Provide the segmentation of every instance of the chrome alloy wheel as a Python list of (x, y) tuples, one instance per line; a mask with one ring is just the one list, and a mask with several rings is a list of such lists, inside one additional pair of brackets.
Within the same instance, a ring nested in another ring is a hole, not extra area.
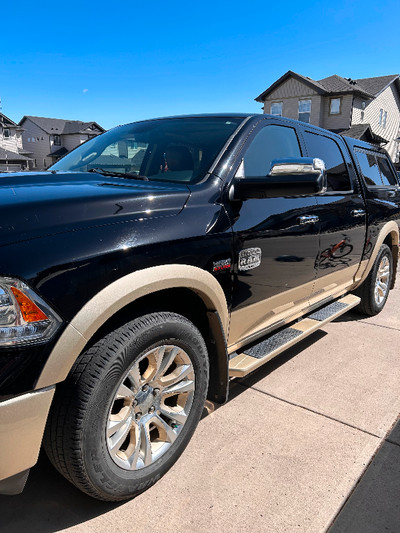
[(187, 353), (180, 347), (173, 345), (162, 345), (151, 350), (143, 355), (129, 370), (122, 381), (112, 401), (106, 432), (108, 450), (113, 461), (120, 467), (126, 470), (138, 470), (150, 465), (162, 456), (176, 440), (186, 421), (192, 405), (195, 388), (195, 377), (192, 363)]
[(389, 289), (389, 282), (391, 269), (390, 260), (387, 255), (384, 255), (378, 267), (374, 291), (376, 304), (379, 306), (383, 303), (386, 297), (387, 293)]

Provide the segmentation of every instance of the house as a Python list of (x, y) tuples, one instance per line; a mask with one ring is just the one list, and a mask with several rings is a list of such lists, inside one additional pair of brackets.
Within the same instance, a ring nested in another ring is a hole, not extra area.
[(22, 133), (22, 128), (3, 114), (0, 112), (0, 172), (5, 172), (27, 170), (29, 161), (30, 161), (29, 154), (23, 150)]
[(84, 142), (106, 131), (95, 122), (84, 122), (80, 121), (31, 116), (24, 116), (19, 123), (20, 127), (23, 127), (22, 139), (24, 148), (32, 154), (32, 161), (31, 168), (41, 170), (46, 169), (67, 153)]
[(303, 76), (292, 71), (288, 71), (254, 100), (263, 103), (263, 112), (304, 121), (338, 133), (384, 146), (395, 163), (399, 163), (400, 91), (400, 80), (398, 74), (377, 77), (357, 79), (345, 78), (335, 75), (316, 81), (308, 77)]

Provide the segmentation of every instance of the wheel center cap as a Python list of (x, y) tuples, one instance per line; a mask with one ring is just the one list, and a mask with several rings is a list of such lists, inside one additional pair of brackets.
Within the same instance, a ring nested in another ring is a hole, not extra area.
[(138, 392), (136, 396), (137, 404), (135, 411), (144, 413), (148, 411), (149, 409), (154, 403), (153, 391), (151, 387), (149, 387), (149, 389), (145, 391), (142, 390)]

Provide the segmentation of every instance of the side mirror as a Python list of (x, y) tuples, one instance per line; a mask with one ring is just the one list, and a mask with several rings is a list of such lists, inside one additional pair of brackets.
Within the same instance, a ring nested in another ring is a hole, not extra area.
[(267, 176), (243, 177), (243, 169), (241, 164), (240, 170), (231, 186), (229, 197), (234, 200), (242, 200), (254, 198), (294, 197), (303, 196), (312, 196), (326, 192), (327, 186), (327, 181), (325, 165), (321, 159), (300, 157), (299, 158), (279, 159), (272, 161), (270, 173)]

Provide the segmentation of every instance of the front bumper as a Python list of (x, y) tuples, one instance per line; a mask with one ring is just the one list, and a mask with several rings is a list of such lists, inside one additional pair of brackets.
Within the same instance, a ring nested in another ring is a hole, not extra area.
[(52, 386), (8, 399), (0, 403), (0, 494), (13, 494), (21, 492), (24, 484), (20, 480), (27, 477), (27, 472), (37, 461), (48, 414), (55, 390), (55, 386)]

